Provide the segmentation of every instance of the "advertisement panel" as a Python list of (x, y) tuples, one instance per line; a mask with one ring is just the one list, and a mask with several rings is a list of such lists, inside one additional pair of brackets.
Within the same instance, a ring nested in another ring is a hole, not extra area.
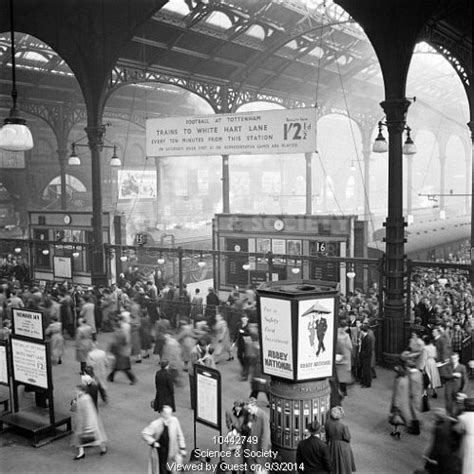
[(291, 301), (276, 298), (260, 297), (260, 324), (262, 346), (263, 364), (263, 373), (292, 380), (294, 367), (293, 359), (292, 344)]
[(333, 371), (335, 318), (334, 312), (335, 298), (322, 298), (318, 299), (299, 300), (298, 305), (298, 343), (297, 347), (298, 355), (297, 380), (302, 381), (312, 379), (324, 378), (332, 376)]
[(117, 177), (118, 181), (118, 200), (133, 199), (149, 199), (156, 198), (157, 194), (157, 181), (156, 170), (143, 170), (123, 169), (119, 169)]
[(11, 341), (12, 358), (13, 372), (13, 377), (16, 382), (30, 384), (41, 388), (48, 389), (48, 373), (46, 347), (45, 343), (40, 343), (18, 339), (12, 336)]
[(6, 346), (2, 344), (1, 346), (0, 344), (0, 384), (7, 385), (9, 385), (8, 368), (7, 355)]
[(40, 340), (44, 340), (43, 325), (43, 314), (39, 311), (30, 310), (15, 308), (13, 308), (13, 334), (26, 337)]
[(316, 108), (300, 108), (285, 110), (275, 110), (230, 114), (183, 117), (172, 117), (148, 119), (146, 123), (146, 153), (148, 157), (165, 156), (177, 156), (254, 154), (281, 153), (310, 153), (316, 151)]

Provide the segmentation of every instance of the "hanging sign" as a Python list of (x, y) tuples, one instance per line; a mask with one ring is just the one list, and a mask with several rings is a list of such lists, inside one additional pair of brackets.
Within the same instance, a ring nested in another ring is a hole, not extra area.
[(177, 156), (254, 154), (281, 153), (310, 153), (316, 151), (316, 108), (299, 108), (298, 109), (272, 110), (232, 114), (224, 114), (200, 116), (156, 118), (146, 120), (146, 150), (147, 156)]
[(34, 342), (16, 338), (12, 336), (11, 341), (13, 376), (14, 380), (19, 383), (23, 383), (33, 385), (41, 388), (48, 389), (48, 369), (46, 347), (45, 343)]
[(43, 316), (42, 312), (38, 311), (17, 308), (13, 308), (13, 334), (26, 337), (40, 340), (44, 340), (43, 323)]

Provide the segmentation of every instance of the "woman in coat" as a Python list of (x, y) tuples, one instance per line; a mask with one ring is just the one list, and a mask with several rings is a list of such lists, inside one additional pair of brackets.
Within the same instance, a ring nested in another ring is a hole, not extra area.
[(437, 355), (437, 351), (432, 339), (428, 336), (426, 336), (425, 347), (422, 349), (425, 353), (425, 365), (424, 369), (427, 376), (429, 380), (429, 386), (426, 388), (431, 388), (433, 398), (437, 398), (436, 388), (441, 387), (441, 381), (437, 365), (436, 364)]
[(402, 365), (395, 368), (397, 374), (394, 385), (392, 398), (390, 423), (395, 426), (395, 430), (390, 435), (400, 437), (400, 433), (397, 427), (403, 424), (407, 426), (407, 432), (411, 434), (420, 434), (420, 417), (419, 408), (421, 404), (423, 389), (423, 382), (421, 372), (415, 367), (415, 363), (410, 358), (410, 353), (406, 350), (401, 356)]
[(337, 378), (339, 382), (339, 386), (341, 391), (344, 396), (347, 396), (347, 384), (353, 383), (352, 369), (352, 365), (351, 361), (352, 357), (352, 347), (353, 349), (351, 338), (347, 332), (348, 325), (343, 321), (337, 331), (336, 354), (336, 364)]
[(85, 373), (86, 362), (88, 353), (92, 350), (93, 346), (93, 329), (89, 326), (84, 318), (78, 318), (78, 326), (76, 330), (76, 359), (80, 364), (80, 368), (81, 374)]
[(351, 436), (348, 427), (340, 421), (344, 414), (342, 407), (338, 406), (331, 409), (330, 416), (326, 422), (325, 427), (326, 437), (329, 447), (333, 469), (333, 474), (349, 474), (356, 471), (355, 463), (353, 453), (350, 444)]
[(185, 439), (178, 419), (172, 415), (172, 407), (164, 405), (161, 411), (161, 416), (149, 424), (142, 432), (142, 436), (145, 442), (150, 446), (150, 450), (148, 468), (148, 474), (167, 474), (171, 473), (173, 462), (181, 463), (183, 458), (186, 453)]
[(58, 321), (58, 317), (56, 315), (52, 317), (52, 321), (46, 329), (45, 334), (49, 339), (51, 351), (51, 357), (53, 363), (62, 364), (62, 357), (64, 353), (64, 339), (62, 335), (62, 324)]
[(78, 453), (73, 460), (83, 459), (85, 455), (84, 447), (100, 446), (100, 454), (103, 455), (107, 452), (106, 445), (107, 438), (101, 421), (92, 399), (83, 385), (79, 385), (76, 396), (71, 403), (71, 410), (75, 412), (74, 423), (74, 434), (72, 443), (79, 449)]
[(222, 355), (227, 354), (227, 360), (232, 360), (232, 349), (229, 330), (227, 323), (221, 313), (217, 312), (215, 317), (216, 319), (216, 324), (214, 325), (215, 355), (216, 360), (219, 360)]

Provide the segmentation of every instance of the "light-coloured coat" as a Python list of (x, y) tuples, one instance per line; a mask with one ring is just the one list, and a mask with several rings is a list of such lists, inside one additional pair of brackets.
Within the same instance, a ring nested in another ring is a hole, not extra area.
[(168, 462), (171, 463), (176, 460), (180, 453), (180, 450), (184, 450), (186, 446), (179, 420), (172, 415), (167, 422), (161, 417), (151, 422), (142, 432), (142, 437), (150, 447), (148, 467), (148, 474), (159, 474), (159, 462), (157, 450), (153, 445), (153, 443), (158, 441), (162, 434), (166, 422), (168, 429), (169, 441), (168, 458)]

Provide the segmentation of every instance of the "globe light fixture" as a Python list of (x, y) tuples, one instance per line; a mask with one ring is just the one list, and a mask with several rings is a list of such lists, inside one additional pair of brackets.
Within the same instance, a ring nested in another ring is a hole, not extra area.
[(12, 88), (11, 95), (13, 103), (9, 116), (4, 120), (4, 124), (0, 131), (0, 148), (9, 151), (26, 151), (33, 148), (33, 139), (25, 119), (21, 118), (19, 110), (17, 106), (16, 72), (15, 51), (14, 25), (13, 0), (10, 0), (10, 16), (11, 50), (12, 76)]
[(22, 250), (21, 247), (15, 247), (14, 250), (14, 252), (18, 254), (21, 253)]
[(46, 256), (47, 254), (48, 256), (50, 252), (49, 249), (43, 249), (42, 252), (42, 254)]
[[(388, 144), (382, 132), (382, 127), (388, 125), (384, 122), (380, 121), (378, 123), (378, 133), (373, 144), (372, 149), (373, 153), (384, 153), (388, 151)], [(404, 129), (407, 133), (406, 139), (402, 149), (402, 155), (413, 155), (417, 153), (417, 149), (415, 144), (411, 136), (411, 129), (409, 126), (405, 126)]]

